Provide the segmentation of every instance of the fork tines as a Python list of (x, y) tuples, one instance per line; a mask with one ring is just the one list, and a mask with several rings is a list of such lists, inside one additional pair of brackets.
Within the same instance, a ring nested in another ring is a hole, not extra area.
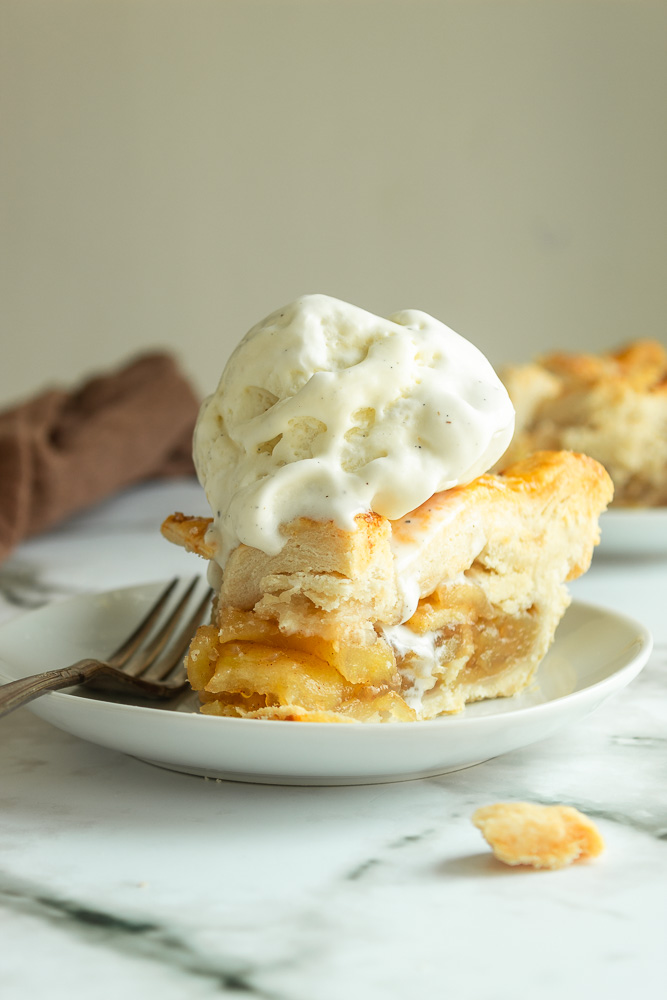
[(212, 598), (213, 592), (209, 587), (195, 604), (197, 587), (201, 582), (200, 577), (194, 577), (180, 596), (180, 578), (171, 579), (132, 633), (107, 660), (110, 665), (120, 668), (129, 676), (177, 685), (185, 682), (185, 670), (182, 662), (185, 652), (196, 629), (201, 622), (206, 608)]

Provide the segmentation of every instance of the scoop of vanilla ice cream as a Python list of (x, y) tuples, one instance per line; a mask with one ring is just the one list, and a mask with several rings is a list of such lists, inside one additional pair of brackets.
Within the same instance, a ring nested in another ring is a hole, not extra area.
[(390, 519), (400, 518), (438, 492), (474, 479), (498, 460), (513, 437), (514, 411), (506, 391), (482, 352), (442, 323), (423, 312), (408, 309), (385, 319), (326, 295), (306, 295), (275, 312), (249, 331), (231, 356), (216, 391), (203, 402), (195, 433), (193, 460), (215, 517), (209, 537), (215, 544), (220, 566), (239, 541), (274, 555), (285, 543), (279, 527), (299, 516), (332, 521), (352, 531), (356, 514), (371, 510)]

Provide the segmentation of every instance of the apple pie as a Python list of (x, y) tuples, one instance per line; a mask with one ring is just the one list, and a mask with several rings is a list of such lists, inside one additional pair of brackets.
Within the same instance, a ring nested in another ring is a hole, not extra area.
[[(568, 452), (540, 452), (509, 467), (501, 474), (484, 474), (466, 485), (436, 494), (420, 507), (394, 522), (373, 513), (357, 515), (355, 531), (343, 531), (333, 523), (299, 518), (281, 528), (287, 541), (276, 556), (242, 544), (231, 553), (220, 580), (211, 622), (198, 628), (186, 659), (190, 684), (200, 694), (203, 713), (244, 718), (344, 722), (413, 721), (461, 711), (467, 702), (519, 693), (530, 683), (570, 599), (564, 583), (587, 570), (598, 535), (598, 516), (612, 498), (612, 484), (604, 469), (590, 457)], [(216, 554), (206, 536), (210, 519), (173, 514), (162, 524), (164, 537), (212, 561)]]
[(555, 353), (536, 363), (506, 368), (501, 375), (516, 410), (516, 432), (503, 461), (514, 461), (540, 449), (570, 449), (591, 455), (605, 466), (615, 484), (614, 505), (619, 506), (667, 506), (667, 351), (657, 341), (639, 340), (613, 353), (598, 355)]

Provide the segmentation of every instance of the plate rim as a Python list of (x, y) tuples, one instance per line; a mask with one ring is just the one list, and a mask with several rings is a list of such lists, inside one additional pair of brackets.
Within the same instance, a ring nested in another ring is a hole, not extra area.
[(667, 554), (667, 527), (667, 505), (658, 507), (612, 507), (603, 512), (599, 517), (600, 541), (594, 552), (594, 556), (647, 560), (663, 560)]
[(639, 515), (643, 517), (663, 517), (667, 516), (667, 505), (658, 505), (656, 506), (612, 506), (603, 511), (600, 517), (607, 518), (615, 516), (631, 518), (629, 517)]

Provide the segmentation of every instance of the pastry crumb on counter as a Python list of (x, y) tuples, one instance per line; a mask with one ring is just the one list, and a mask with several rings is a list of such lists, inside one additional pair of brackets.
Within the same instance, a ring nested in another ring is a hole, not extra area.
[(472, 817), (472, 822), (482, 833), (496, 857), (503, 863), (514, 866), (527, 865), (536, 868), (558, 869), (577, 861), (584, 860), (598, 856), (604, 849), (604, 842), (595, 824), (575, 808), (567, 805), (555, 805), (547, 806), (525, 802), (494, 803), (477, 809)]

